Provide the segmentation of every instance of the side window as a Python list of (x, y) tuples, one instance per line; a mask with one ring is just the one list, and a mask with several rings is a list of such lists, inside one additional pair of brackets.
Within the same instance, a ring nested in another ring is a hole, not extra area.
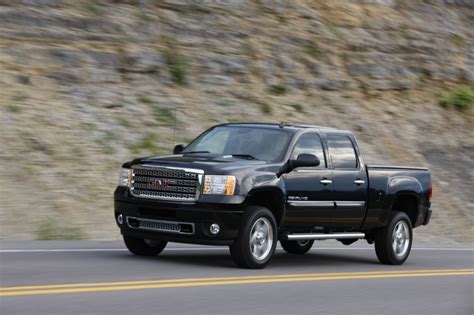
[(357, 159), (355, 151), (352, 143), (350, 139), (346, 136), (332, 135), (328, 135), (328, 147), (330, 158), (332, 162), (332, 166), (336, 169), (350, 169), (357, 168)]
[(318, 134), (314, 133), (306, 133), (299, 138), (295, 146), (292, 154), (291, 159), (297, 159), (298, 155), (303, 153), (310, 154), (317, 156), (320, 160), (320, 164), (317, 168), (326, 168), (326, 161), (321, 140)]

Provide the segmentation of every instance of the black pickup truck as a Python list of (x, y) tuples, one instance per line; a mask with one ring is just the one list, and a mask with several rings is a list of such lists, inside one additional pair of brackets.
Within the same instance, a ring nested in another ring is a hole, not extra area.
[(228, 245), (233, 259), (238, 266), (249, 268), (263, 268), (273, 256), (278, 239), (286, 252), (302, 255), (311, 249), (314, 240), (337, 239), (346, 246), (362, 238), (374, 244), (377, 256), (383, 264), (402, 264), (409, 255), (413, 239), (412, 228), (429, 223), (431, 215), (430, 204), (432, 190), (430, 170), (423, 168), (364, 164), (355, 137), (351, 132), (325, 127), (299, 125), (243, 123), (218, 125), (206, 130), (188, 145), (176, 145), (172, 156), (139, 158), (123, 164), (117, 189), (114, 194), (115, 218), (128, 249), (134, 254), (147, 256), (158, 255), (169, 241), (214, 245)]

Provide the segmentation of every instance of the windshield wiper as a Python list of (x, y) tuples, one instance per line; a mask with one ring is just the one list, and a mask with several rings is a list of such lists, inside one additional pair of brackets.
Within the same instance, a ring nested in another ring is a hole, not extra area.
[(208, 151), (190, 151), (188, 152), (183, 152), (183, 154), (188, 154), (203, 153), (211, 153)]
[(233, 157), (242, 158), (248, 159), (251, 160), (257, 160), (254, 156), (247, 154), (227, 154), (233, 156)]

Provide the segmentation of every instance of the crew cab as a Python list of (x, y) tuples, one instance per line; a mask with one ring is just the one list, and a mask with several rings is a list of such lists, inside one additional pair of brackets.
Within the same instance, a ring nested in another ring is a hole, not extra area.
[(315, 240), (336, 239), (346, 246), (362, 238), (374, 244), (378, 259), (385, 264), (402, 264), (409, 255), (413, 240), (412, 228), (428, 224), (431, 216), (430, 203), (432, 189), (430, 172), (427, 168), (364, 164), (355, 136), (348, 131), (325, 127), (300, 125), (242, 123), (216, 125), (205, 131), (187, 145), (176, 145), (172, 155), (138, 158), (123, 164), (118, 185), (114, 194), (115, 219), (128, 249), (135, 255), (155, 256), (162, 252), (168, 242), (178, 242), (229, 246), (232, 258), (238, 266), (248, 268), (264, 268), (273, 256), (278, 240), (287, 253), (304, 254), (310, 250)]

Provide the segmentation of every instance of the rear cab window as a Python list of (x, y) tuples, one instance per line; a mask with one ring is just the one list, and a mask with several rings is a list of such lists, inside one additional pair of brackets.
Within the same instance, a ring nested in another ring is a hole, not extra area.
[(354, 169), (358, 168), (358, 161), (355, 149), (353, 144), (351, 140), (348, 136), (344, 135), (334, 135), (329, 134), (327, 138), (328, 151), (332, 166), (335, 169)]

